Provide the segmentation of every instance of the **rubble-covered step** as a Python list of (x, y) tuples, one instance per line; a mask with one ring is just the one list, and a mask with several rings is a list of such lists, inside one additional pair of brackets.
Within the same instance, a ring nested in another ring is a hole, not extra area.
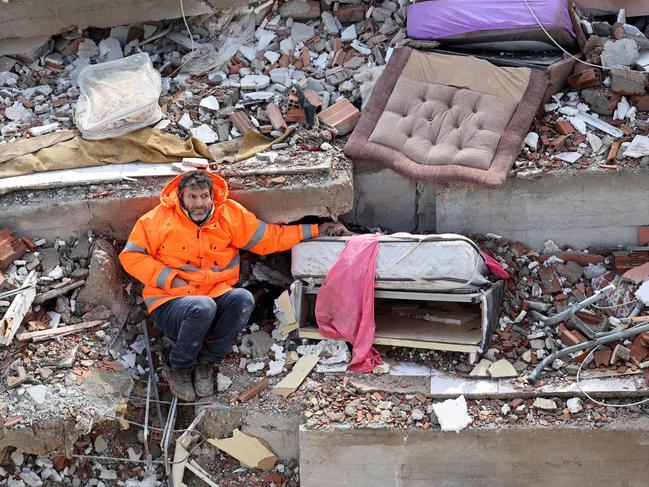
[[(159, 203), (159, 193), (169, 179), (160, 178), (150, 181), (132, 183), (128, 189), (110, 191), (108, 196), (101, 198), (88, 198), (86, 188), (42, 191), (36, 194), (32, 193), (26, 204), (18, 192), (0, 198), (0, 228), (9, 227), (21, 235), (37, 234), (44, 238), (55, 238), (62, 235), (82, 235), (89, 228), (100, 234), (105, 234), (118, 239), (126, 240), (136, 220)], [(307, 173), (298, 177), (296, 181), (279, 186), (266, 187), (260, 186), (243, 189), (232, 189), (229, 196), (252, 211), (261, 219), (270, 223), (285, 223), (297, 221), (307, 216), (329, 217), (341, 215), (349, 211), (353, 205), (353, 191), (351, 171), (344, 168), (333, 176), (315, 177)]]
[[(477, 487), (487, 485), (516, 485), (523, 477), (528, 485), (574, 485), (576, 478), (585, 485), (642, 485), (646, 480), (646, 460), (649, 450), (646, 440), (646, 431), (649, 421), (643, 418), (615, 426), (593, 427), (498, 427), (464, 430), (459, 433), (417, 429), (360, 429), (338, 428), (310, 430), (303, 426), (300, 430), (300, 478), (302, 487), (354, 486), (359, 485), (386, 485), (386, 479), (391, 479), (388, 485), (427, 485)], [(623, 468), (610, 468), (610, 465), (623, 465)]]

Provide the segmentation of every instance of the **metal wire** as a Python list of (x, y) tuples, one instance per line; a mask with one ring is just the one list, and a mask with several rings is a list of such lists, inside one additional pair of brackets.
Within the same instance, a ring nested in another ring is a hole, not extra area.
[(594, 353), (601, 345), (597, 345), (596, 347), (592, 349), (586, 357), (580, 364), (577, 373), (576, 377), (577, 385), (578, 389), (591, 401), (599, 405), (607, 407), (620, 408), (634, 406), (642, 404), (649, 402), (649, 398), (644, 399), (633, 403), (625, 404), (610, 404), (599, 401), (590, 396), (587, 392), (582, 389), (580, 383), (580, 374), (584, 363), (588, 362), (590, 358)]
[(523, 0), (527, 7), (530, 12), (538, 24), (547, 36), (559, 49), (572, 58), (581, 63), (586, 65), (603, 69), (609, 69), (601, 65), (588, 62), (578, 58), (569, 52), (560, 45), (551, 35), (545, 28), (532, 9), (527, 0)]
[[(145, 464), (149, 462), (143, 460), (136, 460), (128, 458), (118, 457), (97, 456), (91, 455), (85, 455), (73, 454), (70, 456), (77, 458), (87, 458), (92, 459), (113, 461), (120, 462), (128, 462), (132, 463)], [(151, 464), (164, 464), (164, 462), (155, 460), (151, 460)]]

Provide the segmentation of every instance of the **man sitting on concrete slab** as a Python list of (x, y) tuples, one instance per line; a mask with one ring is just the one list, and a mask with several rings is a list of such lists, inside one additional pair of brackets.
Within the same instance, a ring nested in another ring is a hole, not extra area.
[(238, 203), (228, 198), (227, 183), (221, 177), (202, 171), (191, 171), (178, 176), (168, 183), (161, 193), (160, 204), (139, 219), (119, 257), (126, 271), (144, 284), (143, 298), (156, 326), (175, 342), (162, 374), (169, 384), (172, 394), (185, 401), (194, 401), (196, 396), (205, 397), (214, 394), (213, 366), (222, 361), (239, 333), (247, 323), (254, 307), (254, 299), (250, 292), (242, 288), (232, 289), (239, 279), (239, 249), (248, 250), (261, 255), (287, 250), (303, 240), (317, 237), (321, 234), (339, 235), (348, 233), (344, 226), (330, 222), (321, 224), (281, 225), (266, 224)]

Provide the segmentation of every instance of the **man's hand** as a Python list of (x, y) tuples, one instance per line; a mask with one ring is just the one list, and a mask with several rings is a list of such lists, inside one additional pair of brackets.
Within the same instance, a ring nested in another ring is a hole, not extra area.
[(188, 285), (188, 283), (184, 280), (180, 278), (176, 277), (174, 277), (171, 283), (171, 288), (175, 288), (182, 287)]
[(319, 224), (318, 228), (319, 232), (319, 235), (334, 236), (350, 236), (355, 234), (350, 231), (343, 225), (339, 223), (333, 222), (327, 222)]

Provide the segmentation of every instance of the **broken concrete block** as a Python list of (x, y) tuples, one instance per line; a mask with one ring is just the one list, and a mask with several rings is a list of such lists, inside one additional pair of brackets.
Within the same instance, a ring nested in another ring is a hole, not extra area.
[(632, 65), (639, 59), (639, 53), (637, 45), (632, 39), (621, 39), (616, 41), (612, 40), (608, 40), (604, 45), (601, 55), (601, 62), (604, 67), (609, 68), (627, 67)]
[(232, 380), (227, 376), (219, 372), (217, 375), (217, 391), (219, 392), (223, 392), (229, 389), (229, 388), (232, 384)]
[(240, 349), (244, 353), (249, 354), (254, 358), (263, 358), (267, 356), (270, 349), (274, 342), (270, 334), (265, 331), (261, 330), (252, 333), (243, 337)]
[(639, 158), (649, 155), (649, 137), (641, 135), (636, 135), (627, 148), (623, 153), (624, 157)]
[(306, 24), (297, 22), (293, 22), (291, 29), (291, 36), (292, 40), (296, 43), (305, 42), (315, 36), (315, 31), (314, 27)]
[(200, 101), (199, 106), (208, 110), (215, 111), (219, 110), (220, 109), (220, 105), (218, 99), (214, 96), (210, 95), (210, 96), (204, 98)]
[(621, 69), (611, 69), (611, 89), (616, 92), (625, 95), (644, 95), (646, 85), (649, 80), (649, 73), (637, 71)]
[(281, 5), (279, 9), (279, 14), (283, 17), (288, 17), (299, 20), (306, 20), (315, 19), (320, 16), (320, 3), (316, 0), (289, 0), (289, 1)]
[(557, 405), (556, 402), (550, 399), (542, 398), (536, 398), (534, 401), (532, 406), (538, 409), (552, 411), (557, 409)]
[(489, 365), (488, 371), (489, 375), (493, 378), (510, 378), (519, 376), (511, 363), (505, 359), (501, 359)]
[(200, 126), (191, 128), (190, 132), (193, 136), (197, 138), (206, 144), (213, 144), (219, 140), (217, 134), (210, 126), (205, 124), (201, 124)]
[(349, 42), (357, 39), (357, 37), (356, 30), (354, 25), (350, 25), (342, 31), (341, 36), (341, 40), (344, 42)]
[(95, 440), (94, 447), (94, 448), (97, 453), (101, 453), (105, 452), (108, 448), (108, 444), (107, 443), (102, 435), (98, 435)]
[(433, 406), (434, 411), (442, 431), (454, 431), (458, 433), (472, 422), (472, 418), (469, 415), (466, 401), (463, 395), (455, 399), (450, 399), (440, 403), (434, 403)]
[(590, 107), (592, 112), (602, 115), (613, 115), (618, 103), (621, 99), (622, 95), (619, 94), (604, 88), (596, 87), (598, 88), (588, 88), (581, 91), (581, 96), (585, 103), (587, 103)]
[(472, 377), (490, 377), (488, 372), (489, 368), (492, 364), (492, 362), (486, 359), (481, 359), (479, 363), (473, 368), (469, 375)]
[(77, 298), (77, 306), (79, 310), (86, 306), (93, 308), (97, 306), (104, 305), (112, 310), (117, 317), (126, 306), (124, 296), (122, 282), (122, 273), (117, 254), (111, 244), (103, 239), (97, 239), (94, 244), (89, 266), (89, 275)]
[(581, 399), (582, 398), (575, 397), (574, 398), (570, 398), (567, 402), (567, 406), (571, 414), (576, 414), (582, 411), (583, 409), (583, 403)]
[(322, 22), (327, 33), (335, 35), (338, 34), (339, 30), (336, 20), (332, 14), (328, 11), (324, 11), (321, 15)]
[(240, 83), (241, 89), (248, 90), (262, 90), (270, 85), (271, 78), (265, 75), (249, 75), (241, 79)]

